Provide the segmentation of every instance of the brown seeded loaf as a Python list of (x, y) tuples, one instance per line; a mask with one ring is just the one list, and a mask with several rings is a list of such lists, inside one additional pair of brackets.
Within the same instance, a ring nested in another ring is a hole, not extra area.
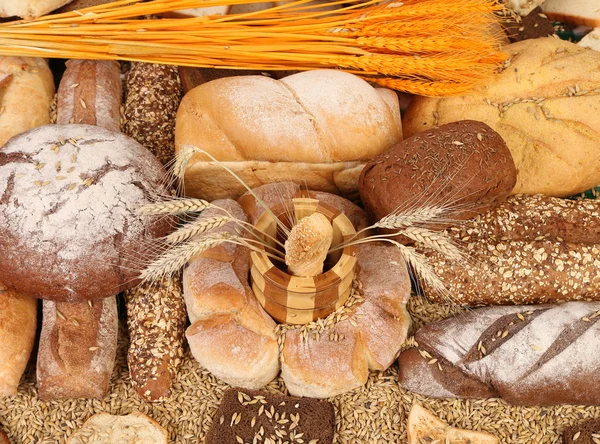
[(486, 307), (462, 313), (442, 321), (426, 325), (417, 331), (414, 339), (419, 346), (403, 352), (399, 359), (399, 382), (405, 389), (434, 398), (461, 398), (500, 397), (512, 405), (557, 405), (561, 404), (596, 405), (600, 404), (600, 368), (598, 364), (600, 353), (600, 302), (568, 302), (561, 304)]
[(231, 388), (226, 391), (219, 407), (213, 416), (212, 425), (207, 434), (205, 444), (220, 444), (264, 442), (269, 439), (274, 443), (286, 441), (319, 444), (331, 444), (334, 438), (335, 424), (335, 413), (333, 405), (327, 401), (293, 397), (259, 391), (252, 391), (235, 388)]
[(29, 297), (18, 294), (8, 289), (0, 283), (0, 397), (11, 396), (16, 394), (22, 376), (27, 366), (34, 343), (37, 326), (37, 300)]
[[(5, 144), (11, 137), (28, 130), (50, 123), (50, 107), (54, 97), (55, 91), (53, 76), (46, 61), (40, 58), (10, 57), (0, 57), (0, 108), (4, 110), (0, 115), (0, 146)], [(6, 0), (12, 4), (13, 0)]]
[[(347, 195), (356, 193), (360, 170), (366, 161), (401, 140), (402, 136), (398, 98), (391, 90), (374, 88), (357, 76), (336, 70), (315, 70), (296, 74), (277, 80), (264, 76), (249, 76), (221, 78), (196, 87), (184, 97), (177, 113), (175, 142), (177, 153), (185, 146), (190, 145), (204, 149), (235, 172), (251, 188), (267, 183), (291, 180), (309, 189)], [(197, 153), (187, 165), (185, 176), (185, 190), (188, 195), (212, 200), (218, 198), (238, 198), (247, 191), (232, 175), (203, 155)]]
[(37, 388), (40, 399), (47, 400), (78, 398), (87, 398), (102, 399), (106, 396), (116, 357), (118, 326), (118, 318), (116, 297), (109, 297), (99, 301), (71, 303), (43, 301), (43, 320), (37, 360)]
[(170, 394), (183, 354), (184, 333), (187, 320), (182, 291), (180, 274), (155, 283), (144, 283), (126, 292), (127, 324), (130, 337), (130, 345), (128, 353), (128, 364), (131, 381), (138, 395), (150, 402), (165, 400)]
[(443, 98), (415, 97), (403, 117), (404, 130), (407, 137), (447, 123), (467, 119), (477, 120), (487, 124), (501, 135), (510, 150), (517, 169), (517, 183), (511, 194), (544, 194), (559, 197), (571, 196), (600, 185), (600, 70), (588, 68), (600, 65), (600, 53), (553, 37), (526, 40), (508, 45), (502, 48), (510, 57), (500, 73), (492, 77), (480, 91), (469, 95)]
[(152, 64), (133, 62), (126, 76), (123, 132), (137, 141), (153, 153), (164, 165), (172, 163), (174, 158), (175, 124), (175, 118), (182, 96), (182, 89), (177, 67), (168, 65)]
[(456, 220), (464, 220), (495, 207), (506, 199), (516, 182), (516, 169), (510, 153), (501, 136), (484, 123), (473, 121), (460, 121), (429, 129), (404, 140), (392, 148), (369, 161), (361, 173), (359, 184), (360, 195), (367, 211), (373, 220), (379, 220), (392, 213), (408, 213), (421, 207), (442, 208), (444, 212), (442, 217), (448, 223), (424, 224), (428, 228), (438, 229), (447, 226)]
[[(538, 195), (532, 196), (519, 195), (511, 197), (498, 207), (446, 232), (448, 236), (459, 244), (469, 259), (463, 264), (448, 261), (436, 252), (423, 249), (430, 265), (445, 284), (452, 302), (469, 305), (550, 303), (573, 300), (600, 300), (600, 200), (581, 200), (575, 201)], [(424, 285), (425, 294), (432, 300), (447, 303), (447, 297)]]
[(119, 133), (121, 128), (120, 115), (120, 110), (122, 99), (122, 94), (119, 63), (114, 61), (70, 60), (66, 62), (66, 69), (61, 80), (58, 91), (56, 124), (66, 124), (70, 123), (96, 125)]
[(600, 435), (600, 418), (595, 420), (592, 420), (566, 428), (563, 433), (563, 444), (596, 444)]

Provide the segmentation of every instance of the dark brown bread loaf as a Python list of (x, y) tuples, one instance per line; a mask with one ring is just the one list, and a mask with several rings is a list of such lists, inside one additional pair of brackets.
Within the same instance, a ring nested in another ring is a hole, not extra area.
[(329, 444), (333, 442), (335, 426), (335, 414), (333, 405), (328, 401), (305, 398), (299, 398), (277, 395), (265, 392), (233, 388), (225, 392), (223, 399), (213, 418), (213, 422), (206, 438), (205, 444), (228, 444), (258, 442), (266, 442), (269, 438), (272, 443), (299, 442), (314, 444)]
[[(388, 151), (373, 158), (364, 168), (360, 176), (359, 187), (361, 198), (372, 219), (378, 220), (395, 211), (406, 211), (423, 206), (445, 208), (444, 218), (464, 220), (495, 207), (506, 199), (516, 182), (516, 169), (510, 153), (503, 140), (497, 133), (484, 123), (466, 120), (448, 124), (420, 133), (401, 142)], [(435, 225), (428, 228), (441, 228), (445, 225)]]
[(124, 108), (124, 117), (123, 132), (137, 141), (153, 153), (165, 165), (173, 161), (175, 156), (174, 151), (175, 118), (182, 96), (182, 89), (177, 67), (166, 65), (152, 64), (133, 62), (126, 76), (126, 94)]
[[(574, 300), (600, 300), (600, 200), (582, 200), (574, 201), (538, 195), (534, 196), (517, 195), (511, 197), (497, 208), (468, 221), (460, 227), (447, 230), (447, 235), (460, 244), (469, 259), (463, 263), (452, 263), (436, 252), (429, 250), (421, 250), (427, 257), (430, 265), (445, 284), (453, 302), (467, 305), (547, 303)], [(430, 299), (441, 302), (446, 298), (425, 284), (424, 291)]]
[(163, 400), (168, 397), (183, 355), (184, 332), (187, 319), (181, 284), (181, 277), (177, 275), (170, 279), (166, 278), (160, 282), (143, 284), (128, 291), (126, 295), (127, 320), (130, 337), (130, 346), (128, 354), (128, 363), (131, 381), (139, 396), (151, 402)]
[(581, 424), (566, 428), (563, 433), (563, 444), (597, 444), (600, 440), (600, 419), (596, 419)]
[(38, 353), (37, 368), (37, 385), (39, 397), (44, 400), (75, 398), (90, 398), (101, 399), (106, 396), (116, 357), (118, 329), (118, 317), (116, 299), (114, 296), (98, 301), (71, 303), (44, 301), (43, 308), (43, 321)]
[(120, 76), (120, 64), (114, 61), (69, 60), (66, 64), (66, 70), (62, 77), (58, 91), (56, 124), (66, 124), (70, 123), (96, 125), (120, 133), (120, 109), (122, 98), (122, 92)]
[(435, 398), (454, 397), (464, 398), (501, 397), (509, 403), (517, 405), (550, 405), (567, 404), (598, 405), (600, 401), (600, 340), (600, 302), (570, 302), (554, 305), (486, 307), (467, 312), (423, 327), (414, 335), (418, 346), (401, 354), (399, 360), (399, 382), (405, 389)]
[(555, 33), (553, 25), (543, 13), (540, 7), (537, 7), (525, 16), (518, 16), (520, 21), (513, 20), (509, 22), (504, 23), (506, 32), (511, 43), (524, 40), (550, 36)]
[(134, 285), (141, 263), (154, 259), (146, 244), (157, 237), (164, 236), (170, 228), (169, 221), (139, 216), (138, 208), (154, 193), (167, 194), (163, 184), (166, 173), (161, 164), (145, 149), (131, 138), (96, 126), (71, 124), (67, 125), (47, 125), (18, 135), (0, 148), (0, 270), (0, 282), (20, 293), (46, 299), (71, 302), (98, 299), (117, 294)]

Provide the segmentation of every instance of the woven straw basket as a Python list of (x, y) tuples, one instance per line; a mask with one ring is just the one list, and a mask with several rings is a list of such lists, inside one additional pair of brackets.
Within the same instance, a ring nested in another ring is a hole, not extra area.
[[(264, 308), (279, 323), (304, 324), (325, 317), (345, 303), (351, 292), (355, 271), (357, 250), (354, 245), (329, 254), (325, 263), (325, 272), (315, 277), (299, 277), (293, 276), (276, 267), (265, 253), (251, 252), (251, 281), (253, 290), (257, 298)], [(332, 246), (336, 246), (354, 235), (356, 231), (349, 219), (336, 208), (311, 198), (294, 198), (286, 204), (279, 204), (271, 209), (272, 213), (287, 226), (291, 228), (290, 216), (293, 212), (296, 221), (317, 211), (332, 221), (333, 231)], [(266, 233), (264, 240), (274, 247), (276, 242), (268, 236), (276, 237), (280, 242), (284, 241), (277, 229), (274, 217), (266, 211), (256, 222), (255, 227), (262, 233)]]

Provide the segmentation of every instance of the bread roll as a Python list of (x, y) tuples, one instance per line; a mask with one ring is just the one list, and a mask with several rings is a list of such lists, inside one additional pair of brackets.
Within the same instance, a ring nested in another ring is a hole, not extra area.
[(68, 438), (67, 444), (162, 444), (168, 444), (168, 435), (167, 431), (151, 418), (138, 411), (136, 411), (128, 415), (120, 416), (104, 413), (99, 413), (89, 418), (80, 429)]
[(0, 282), (0, 397), (15, 395), (21, 378), (26, 368), (33, 346), (36, 334), (37, 324), (37, 300), (29, 297), (18, 294), (8, 289)]
[(422, 207), (443, 209), (441, 217), (420, 225), (432, 229), (441, 229), (459, 220), (468, 219), (497, 206), (507, 198), (515, 184), (517, 175), (512, 157), (503, 139), (486, 124), (474, 121), (461, 121), (440, 126), (415, 135), (402, 141), (391, 149), (377, 156), (367, 163), (360, 176), (359, 187), (361, 198), (372, 219), (378, 221), (391, 214), (407, 214)]
[[(199, 363), (216, 376), (231, 385), (252, 389), (262, 388), (279, 374), (279, 351), (274, 331), (275, 323), (264, 311), (254, 296), (248, 284), (249, 262), (249, 252), (243, 247), (228, 244), (211, 249), (192, 260), (184, 272), (183, 280), (184, 292), (188, 313), (192, 325), (187, 329), (186, 334), (192, 353)], [(235, 201), (225, 200), (212, 202), (215, 206), (224, 208), (239, 219), (246, 220), (244, 213)], [(237, 226), (231, 223), (206, 233), (211, 236), (218, 232), (226, 232), (235, 233)], [(211, 208), (204, 211), (200, 217), (206, 218), (224, 214), (216, 208)]]
[[(40, 58), (10, 57), (0, 57), (0, 106), (3, 111), (0, 115), (0, 146), (5, 144), (11, 137), (28, 130), (50, 123), (50, 106), (54, 97), (55, 89), (53, 77), (46, 61)], [(7, 2), (16, 3), (12, 0), (7, 0)]]
[(119, 63), (114, 61), (70, 60), (66, 62), (66, 70), (62, 77), (58, 91), (56, 124), (67, 124), (71, 123), (95, 125), (112, 131), (119, 132), (121, 127), (120, 108), (122, 100), (122, 93)]
[(595, 29), (582, 38), (580, 42), (578, 43), (580, 46), (593, 49), (600, 52), (600, 27)]
[(10, 17), (17, 16), (26, 19), (33, 19), (46, 14), (70, 2), (72, 0), (0, 0), (0, 17)]
[[(336, 70), (316, 70), (288, 76), (279, 81), (263, 76), (250, 76), (223, 78), (204, 84), (190, 91), (183, 99), (177, 114), (175, 143), (177, 152), (187, 145), (200, 147), (227, 165), (251, 188), (267, 183), (292, 180), (309, 189), (350, 195), (357, 190), (357, 181), (361, 166), (369, 159), (398, 142), (402, 137), (398, 99), (392, 91), (374, 88), (356, 76)], [(185, 190), (187, 194), (211, 200), (224, 197), (237, 198), (246, 191), (240, 183), (221, 167), (213, 163), (205, 156), (197, 154), (188, 163), (185, 175)]]
[(405, 133), (408, 137), (442, 124), (459, 120), (472, 119), (486, 123), (501, 135), (512, 154), (518, 173), (513, 194), (543, 194), (560, 197), (577, 194), (600, 184), (600, 95), (600, 71), (589, 67), (600, 65), (600, 53), (559, 39), (550, 37), (523, 41), (505, 46), (504, 50), (511, 56), (503, 71), (489, 80), (479, 93), (447, 98), (414, 98), (403, 119)]
[(76, 398), (87, 398), (102, 399), (106, 396), (116, 357), (118, 326), (118, 318), (116, 297), (109, 297), (100, 301), (73, 303), (64, 303), (44, 300), (43, 309), (43, 321), (37, 361), (37, 385), (39, 397), (44, 400)]

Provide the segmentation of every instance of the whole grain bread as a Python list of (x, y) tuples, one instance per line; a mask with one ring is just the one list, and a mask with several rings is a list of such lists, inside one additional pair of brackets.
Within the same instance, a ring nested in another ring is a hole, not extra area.
[(563, 444), (596, 444), (600, 439), (600, 419), (596, 419), (579, 424), (565, 429), (563, 433)]
[(287, 442), (301, 442), (315, 444), (329, 444), (333, 442), (335, 426), (335, 414), (333, 405), (328, 401), (305, 398), (298, 398), (272, 394), (268, 392), (254, 391), (232, 388), (225, 392), (222, 401), (213, 418), (212, 426), (207, 435), (205, 444), (214, 444), (250, 443), (255, 439), (259, 442), (267, 442), (268, 437), (272, 443)]
[[(423, 206), (445, 209), (444, 218), (450, 220), (462, 220), (471, 218), (502, 203), (510, 193), (516, 182), (516, 170), (511, 155), (502, 138), (486, 124), (474, 121), (459, 121), (424, 131), (404, 140), (389, 150), (375, 157), (364, 167), (359, 180), (359, 191), (365, 207), (372, 219), (378, 220), (394, 212), (402, 213)], [(439, 229), (447, 226), (449, 224), (437, 224), (427, 227)]]

